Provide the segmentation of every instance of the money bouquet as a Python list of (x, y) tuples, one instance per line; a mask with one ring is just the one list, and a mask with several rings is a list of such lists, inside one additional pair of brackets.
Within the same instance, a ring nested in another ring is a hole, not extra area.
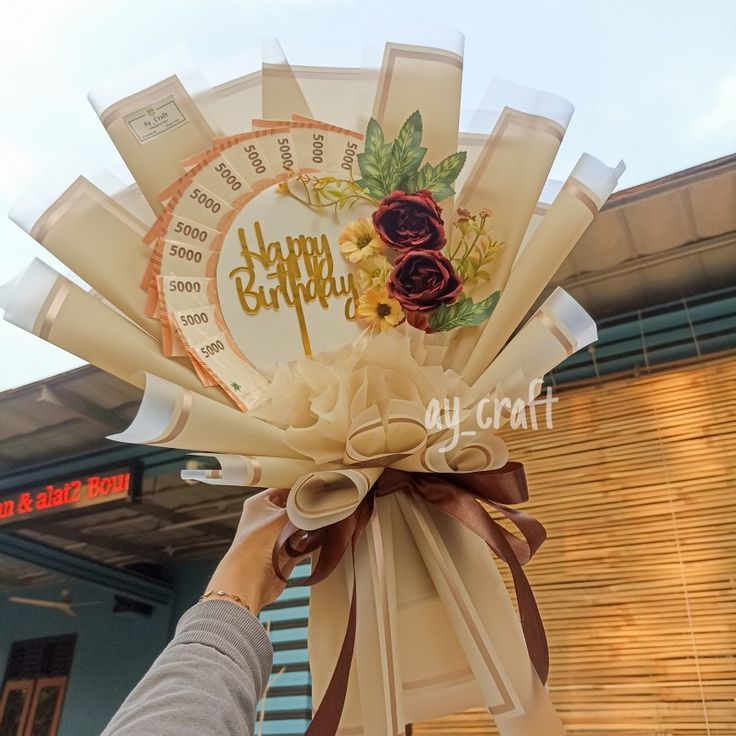
[[(387, 43), (379, 62), (364, 68), (291, 67), (282, 55), (227, 77), (157, 64), (141, 67), (90, 94), (90, 100), (136, 182), (125, 187), (91, 176), (37, 188), (20, 201), (10, 216), (90, 286), (87, 291), (38, 260), (1, 290), (5, 319), (145, 390), (133, 424), (113, 439), (191, 450), (214, 458), (218, 467), (183, 471), (188, 480), (247, 487), (289, 487), (288, 524), (272, 553), (276, 570), (285, 556), (312, 555), (309, 643), (315, 713), (309, 734), (403, 734), (406, 724), (484, 705), (507, 736), (565, 733), (545, 688), (549, 660), (542, 622), (523, 567), (544, 541), (544, 526), (514, 506), (528, 499), (524, 473), (495, 431), (538, 395), (544, 374), (596, 338), (595, 325), (582, 308), (560, 288), (532, 311), (553, 275), (610, 194), (621, 173), (584, 154), (566, 182), (551, 186), (546, 179), (573, 111), (569, 103), (555, 96), (495, 80), (472, 123), (473, 132), (459, 133), (462, 43), (456, 38), (443, 49)], [(519, 616), (499, 575), (498, 563), (510, 568)], [(481, 409), (491, 402), (500, 407), (490, 424)]]

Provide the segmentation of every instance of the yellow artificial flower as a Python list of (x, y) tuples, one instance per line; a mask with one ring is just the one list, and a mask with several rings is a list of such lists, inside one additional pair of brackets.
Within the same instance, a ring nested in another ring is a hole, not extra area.
[(374, 255), (384, 249), (385, 245), (376, 232), (370, 219), (364, 218), (349, 223), (339, 237), (339, 242), (342, 253), (351, 263), (357, 263), (366, 257)]
[(358, 272), (357, 274), (361, 291), (365, 292), (376, 286), (384, 286), (387, 282), (392, 269), (391, 263), (383, 254), (368, 255), (358, 262)]
[(278, 184), (276, 189), (277, 193), (282, 194), (286, 194), (286, 195), (290, 194), (290, 190), (288, 182), (288, 179), (284, 179)]
[(374, 287), (360, 296), (357, 310), (358, 316), (364, 320), (372, 327), (377, 327), (381, 332), (385, 332), (395, 327), (403, 320), (404, 316), (400, 303), (389, 295), (385, 287)]

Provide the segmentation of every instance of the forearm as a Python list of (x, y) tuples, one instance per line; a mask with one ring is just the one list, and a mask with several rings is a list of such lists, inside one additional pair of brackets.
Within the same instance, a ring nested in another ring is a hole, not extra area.
[(101, 736), (183, 736), (206, 733), (210, 736), (245, 736), (253, 732), (257, 701), (271, 670), (272, 648), (265, 631), (257, 619), (240, 606), (225, 601), (215, 600), (199, 604), (186, 612), (180, 621), (173, 639), (128, 697)]

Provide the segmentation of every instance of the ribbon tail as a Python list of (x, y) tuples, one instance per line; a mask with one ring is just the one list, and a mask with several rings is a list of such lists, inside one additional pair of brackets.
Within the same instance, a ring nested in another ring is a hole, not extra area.
[(549, 673), (549, 649), (543, 622), (530, 584), (520, 564), (512, 554), (511, 557), (505, 560), (509, 566), (514, 584), (515, 592), (519, 608), (522, 629), (531, 661), (542, 683), (546, 684)]
[(304, 736), (333, 736), (337, 733), (346, 698), (349, 676), (355, 645), (357, 622), (357, 589), (353, 546), (352, 578), (353, 584), (350, 611), (344, 639), (341, 648), (332, 676), (321, 701)]

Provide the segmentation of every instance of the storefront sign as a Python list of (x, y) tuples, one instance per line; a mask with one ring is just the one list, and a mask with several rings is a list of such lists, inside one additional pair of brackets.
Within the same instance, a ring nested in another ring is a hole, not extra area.
[(131, 500), (137, 495), (138, 477), (134, 466), (125, 466), (87, 474), (29, 489), (22, 489), (0, 498), (0, 525), (34, 519), (56, 512)]

